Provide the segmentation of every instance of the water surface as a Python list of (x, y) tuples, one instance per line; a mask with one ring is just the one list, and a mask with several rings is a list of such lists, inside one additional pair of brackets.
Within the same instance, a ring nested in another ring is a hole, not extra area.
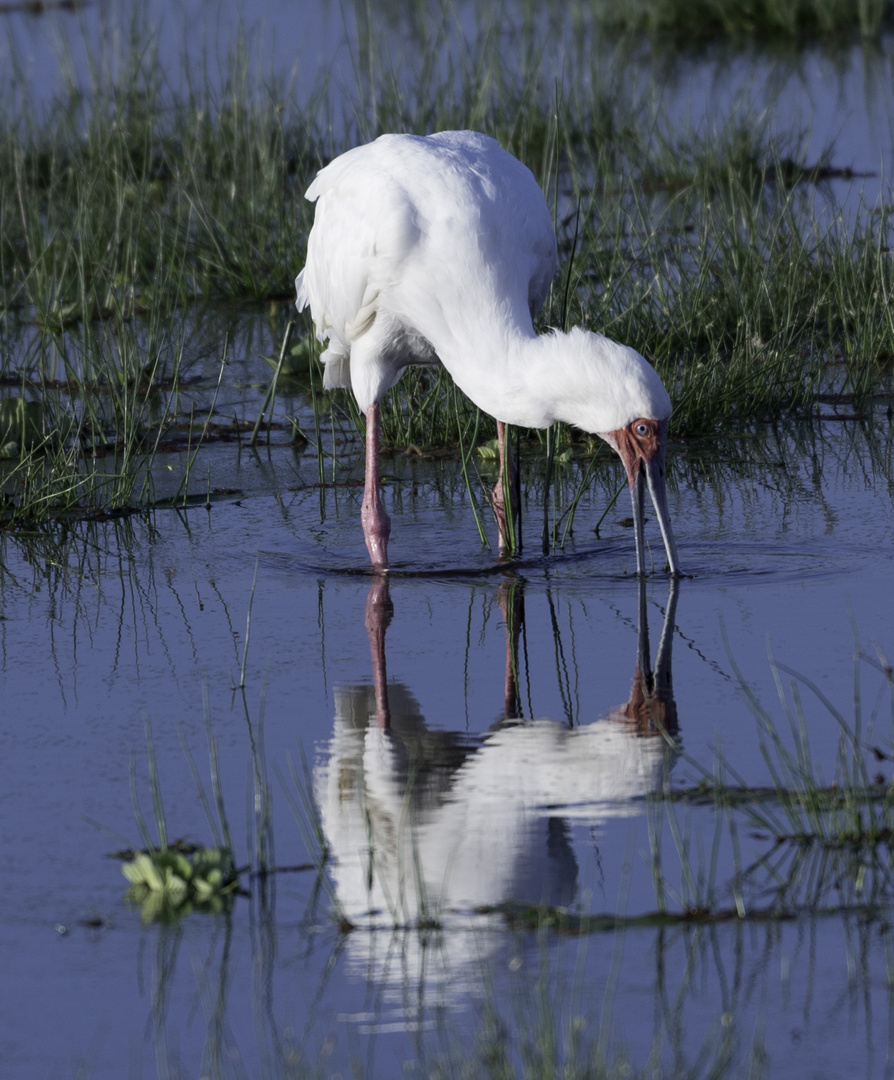
[[(781, 922), (603, 933), (584, 939), (508, 930), (503, 915), (479, 910), (507, 899), (552, 904), (583, 914), (645, 913), (657, 909), (649, 834), (661, 835), (663, 869), (673, 889), (685, 889), (670, 813), (705, 881), (716, 816), (710, 806), (671, 809), (642, 800), (650, 790), (696, 784), (719, 748), (749, 784), (769, 782), (755, 723), (736, 681), (733, 662), (786, 730), (766, 652), (813, 680), (845, 715), (853, 717), (854, 636), (891, 654), (891, 477), (861, 468), (885, 447), (872, 430), (838, 423), (755, 441), (763, 454), (790, 458), (783, 482), (738, 466), (699, 484), (694, 465), (677, 459), (671, 507), (688, 576), (674, 597), (664, 575), (653, 574), (642, 591), (652, 664), (663, 650), (651, 707), (643, 708), (644, 640), (630, 532), (617, 523), (598, 541), (585, 507), (576, 539), (562, 554), (498, 568), (438, 467), (418, 466), (393, 514), (396, 567), (387, 590), (366, 572), (355, 488), (324, 490), (308, 488), (222, 500), (206, 508), (76, 526), (65, 536), (4, 536), (1, 641), (5, 693), (3, 815), (7, 872), (2, 904), (3, 1055), (16, 1075), (56, 1075), (83, 1059), (92, 1075), (197, 1072), (203, 1054), (239, 1055), (252, 1076), (280, 1070), (292, 1052), (390, 1075), (393, 1064), (479, 1037), (479, 1009), (502, 1001), (507, 1025), (521, 1024), (525, 994), (545, 979), (561, 1029), (575, 1016), (589, 1038), (605, 1023), (611, 1041), (643, 1062), (653, 1041), (692, 1062), (704, 1038), (760, 1036), (776, 1068), (794, 1075), (840, 1075), (842, 1068), (878, 1076), (886, 1059), (889, 1014), (883, 924), (848, 914)], [(236, 902), (230, 917), (194, 915), (173, 927), (146, 926), (123, 901), (125, 882), (108, 852), (139, 841), (129, 787), (132, 768), (149, 817), (144, 725), (151, 724), (170, 835), (211, 842), (180, 740), (189, 743), (205, 776), (206, 719), (220, 746), (222, 784), (239, 851), (254, 828), (249, 791), (260, 748), (272, 791), (275, 862), (294, 867), (312, 859), (290, 805), (312, 790), (331, 856), (328, 893), (311, 870), (284, 873)], [(826, 709), (805, 691), (805, 713), (818, 770), (831, 780), (840, 730)], [(866, 743), (890, 746), (890, 700), (884, 700)], [(885, 680), (863, 664), (865, 723)], [(726, 840), (715, 876), (718, 905), (731, 904)], [(799, 464), (790, 451), (806, 437), (822, 452), (820, 470)], [(236, 690), (251, 609), (245, 693)], [(681, 755), (661, 735), (662, 723), (677, 733)], [(745, 850), (762, 850), (745, 830)]]

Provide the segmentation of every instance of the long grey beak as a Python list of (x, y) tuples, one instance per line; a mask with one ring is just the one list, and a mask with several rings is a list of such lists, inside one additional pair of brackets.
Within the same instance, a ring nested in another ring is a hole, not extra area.
[(633, 505), (637, 566), (637, 574), (643, 577), (646, 573), (646, 562), (644, 524), (644, 493), (647, 485), (656, 514), (667, 554), (667, 567), (672, 575), (679, 576), (680, 571), (667, 503), (664, 456), (663, 449), (650, 461), (640, 461), (635, 483), (631, 489)]

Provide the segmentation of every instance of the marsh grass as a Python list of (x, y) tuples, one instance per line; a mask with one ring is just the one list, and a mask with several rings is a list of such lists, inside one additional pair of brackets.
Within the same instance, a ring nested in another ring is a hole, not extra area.
[[(690, 761), (704, 775), (700, 785), (686, 791), (667, 789), (651, 797), (660, 807), (676, 803), (713, 805), (718, 829), (725, 821), (735, 866), (728, 886), (739, 918), (788, 918), (807, 911), (859, 910), (869, 913), (885, 909), (894, 897), (894, 776), (884, 776), (894, 760), (891, 749), (894, 726), (894, 678), (891, 665), (880, 649), (863, 650), (855, 633), (852, 717), (846, 716), (810, 678), (769, 657), (783, 723), (759, 700), (733, 658), (729, 657), (741, 691), (756, 722), (761, 753), (772, 781), (769, 786), (749, 785), (718, 750), (713, 773)], [(679, 908), (710, 918), (726, 917), (715, 905), (718, 843), (713, 844), (708, 874), (693, 874), (688, 846), (675, 823), (674, 811), (667, 810), (686, 890)], [(811, 750), (809, 730), (818, 723), (817, 709), (824, 720), (834, 722), (839, 733), (838, 750), (832, 762), (817, 760)], [(660, 870), (661, 852), (654, 827), (652, 848), (660, 912), (668, 890)], [(739, 839), (740, 819), (763, 852), (744, 863)], [(864, 702), (864, 677), (869, 669), (878, 677), (870, 708)]]
[[(301, 103), (263, 66), (249, 37), (237, 39), (221, 79), (200, 59), (171, 81), (164, 75), (151, 28), (138, 15), (121, 32), (84, 40), (88, 71), (75, 78), (71, 57), (61, 59), (68, 78), (48, 110), (29, 103), (7, 82), (0, 131), (0, 381), (45, 410), (47, 432), (68, 432), (68, 437), (31, 446), (6, 478), (6, 523), (46, 520), (84, 508), (119, 511), (153, 504), (152, 463), (172, 429), (187, 427), (190, 454), (196, 417), (180, 412), (182, 346), (173, 338), (186, 310), (215, 303), (289, 303), (313, 211), (301, 195), (318, 167), (348, 146), (386, 130), (423, 131), (470, 126), (495, 134), (533, 169), (553, 208), (564, 266), (537, 326), (586, 325), (634, 345), (655, 363), (675, 398), (674, 437), (713, 433), (721, 424), (809, 414), (821, 396), (847, 396), (858, 408), (891, 379), (894, 338), (889, 214), (867, 206), (850, 225), (816, 184), (829, 174), (832, 147), (819, 162), (807, 162), (797, 136), (771, 137), (771, 113), (753, 119), (734, 112), (712, 130), (675, 130), (659, 106), (645, 106), (614, 69), (623, 59), (572, 48), (564, 81), (551, 77), (535, 20), (511, 37), (488, 8), (470, 40), (453, 33), (455, 13), (446, 3), (409, 63), (397, 60), (380, 26), (361, 20), (356, 93), (340, 128), (327, 126), (326, 86)], [(469, 442), (493, 439), (493, 422), (457, 395), (445, 371), (413, 371), (388, 396), (383, 417), (385, 447), (452, 451), (470, 465)], [(336, 447), (324, 448), (321, 425), (344, 443), (362, 436), (363, 420), (349, 394), (321, 394), (314, 374), (308, 375), (321, 483), (335, 478)], [(549, 435), (520, 432), (521, 447), (591, 458), (595, 442), (562, 427)], [(544, 536), (559, 536), (564, 509), (554, 500)], [(305, 320), (295, 347), (315, 370)], [(204, 441), (213, 434), (210, 412), (195, 428)], [(261, 413), (276, 413), (275, 384)], [(300, 421), (276, 415), (274, 422), (300, 429)], [(832, 10), (818, 1), (791, 9)], [(661, 7), (628, 4), (630, 13)]]
[(309, 216), (294, 191), (296, 174), (304, 178), (312, 167), (303, 120), (286, 130), (284, 91), (269, 82), (255, 83), (245, 38), (236, 44), (223, 86), (214, 87), (200, 64), (185, 71), (189, 91), (178, 96), (167, 90), (150, 29), (134, 21), (126, 30), (126, 43), (119, 55), (107, 56), (108, 40), (86, 41), (90, 84), (70, 83), (47, 117), (26, 104), (5, 119), (0, 140), (3, 232), (0, 261), (4, 286), (3, 309), (25, 309), (41, 326), (56, 327), (113, 314), (134, 315), (172, 307), (193, 299), (231, 296), (256, 299), (290, 294), (295, 236)]
[[(555, 130), (530, 157), (526, 154), (538, 141), (519, 124), (506, 142), (530, 163), (555, 202), (561, 249), (567, 261), (539, 321), (539, 328), (579, 323), (634, 345), (655, 363), (674, 396), (673, 433), (678, 437), (710, 434), (722, 426), (813, 415), (821, 401), (837, 400), (864, 409), (878, 390), (891, 384), (894, 341), (889, 313), (892, 288), (888, 216), (865, 207), (849, 224), (819, 182), (830, 172), (831, 149), (817, 162), (807, 162), (798, 140), (773, 141), (765, 122), (733, 115), (720, 130), (670, 132), (660, 116), (635, 116), (630, 104), (607, 92), (596, 116), (581, 114), (581, 101), (564, 102)], [(461, 425), (485, 442), (493, 438), (493, 422), (474, 410), (458, 413), (444, 372), (417, 371), (407, 376), (385, 402), (383, 424), (386, 447), (457, 447)], [(522, 444), (532, 452), (574, 453), (593, 462), (596, 442), (560, 425), (553, 434), (521, 433)], [(543, 529), (548, 543), (555, 543), (563, 510), (552, 501), (553, 526)], [(611, 123), (601, 118), (612, 107)]]
[(572, 293), (572, 319), (635, 345), (657, 365), (674, 398), (673, 430), (690, 435), (711, 431), (721, 419), (767, 419), (806, 413), (821, 394), (848, 396), (860, 404), (891, 376), (892, 341), (884, 308), (892, 288), (887, 216), (864, 215), (850, 229), (839, 216), (826, 225), (811, 215), (812, 203), (801, 189), (788, 189), (764, 178), (754, 190), (752, 176), (732, 170), (720, 192), (712, 192), (710, 179), (696, 181), (678, 195), (647, 198), (632, 187), (621, 200), (603, 190), (585, 210), (579, 257), (580, 277)]
[[(163, 346), (148, 347), (130, 324), (119, 327), (119, 335), (104, 324), (95, 338), (84, 334), (79, 355), (70, 341), (64, 359), (67, 377), (50, 381), (37, 372), (21, 379), (22, 395), (3, 399), (3, 407), (21, 401), (37, 420), (31, 438), (21, 439), (10, 429), (12, 449), (2, 471), (2, 499), (0, 523), (7, 527), (31, 526), (47, 520), (95, 514), (127, 513), (155, 503), (154, 473), (159, 452), (185, 443), (187, 469), (174, 498), (186, 496), (190, 465), (206, 439), (213, 437), (223, 426), (213, 418), (220, 384), (209, 395), (206, 413), (185, 417), (177, 411), (181, 380), (179, 352), (166, 371)], [(227, 361), (224, 354), (218, 369), (222, 376)]]
[[(745, 804), (748, 817), (772, 839), (771, 850), (746, 871), (746, 877), (764, 881), (781, 905), (814, 908), (832, 902), (873, 907), (890, 903), (894, 889), (894, 777), (884, 777), (883, 764), (889, 765), (894, 702), (892, 667), (880, 649), (873, 655), (862, 649), (855, 635), (852, 718), (845, 717), (814, 681), (771, 658), (771, 664), (781, 709), (789, 731), (788, 744), (779, 733), (779, 726), (737, 673), (744, 694), (758, 725), (763, 757), (770, 770), (776, 792), (774, 800)], [(813, 757), (808, 734), (816, 706), (834, 721), (839, 731), (839, 746), (830, 776)], [(868, 666), (881, 677), (874, 700), (867, 711), (863, 699), (863, 673)], [(812, 709), (803, 699), (804, 690), (814, 702)]]
[(639, 0), (623, 5), (614, 4), (609, 0), (600, 0), (595, 6), (595, 18), (607, 29), (617, 33), (645, 32), (656, 38), (671, 36), (676, 42), (707, 39), (719, 36), (790, 39), (805, 35), (827, 37), (844, 33), (855, 33), (874, 38), (891, 18), (891, 6), (888, 0), (692, 0)]
[[(136, 18), (127, 28), (121, 53), (106, 55), (114, 36), (87, 39), (87, 85), (72, 78), (47, 113), (17, 100), (0, 126), (0, 380), (25, 386), (32, 400), (61, 404), (71, 435), (55, 453), (32, 454), (7, 476), (7, 509), (16, 517), (46, 519), (82, 507), (118, 510), (152, 503), (151, 464), (163, 438), (184, 418), (178, 411), (181, 351), (170, 341), (184, 305), (237, 296), (243, 301), (288, 295), (292, 274), (294, 238), (307, 214), (292, 190), (295, 174), (307, 175), (300, 123), (287, 133), (282, 122), (283, 103), (269, 83), (261, 89), (250, 82), (247, 46), (237, 45), (224, 86), (213, 90), (198, 65), (185, 98), (167, 92), (151, 31)], [(90, 465), (100, 454), (102, 467)]]

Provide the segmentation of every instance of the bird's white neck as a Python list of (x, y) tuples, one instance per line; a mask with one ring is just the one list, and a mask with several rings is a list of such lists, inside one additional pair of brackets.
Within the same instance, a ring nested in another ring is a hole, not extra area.
[(536, 335), (528, 322), (495, 320), (489, 327), (479, 325), (474, 336), (450, 334), (443, 342), (434, 342), (439, 355), (461, 390), (485, 412), (504, 422), (528, 428), (545, 428), (560, 420), (592, 433), (604, 434), (623, 427), (641, 415), (662, 418), (670, 414), (670, 400), (654, 369), (634, 350), (599, 335), (576, 329), (568, 334), (557, 331)]
[[(475, 372), (479, 380), (487, 384), (481, 401), (476, 400), (476, 385), (464, 390), (481, 407), (503, 422), (527, 428), (545, 428), (560, 420), (575, 422), (568, 414), (565, 391), (569, 376), (561, 348), (561, 338), (553, 334), (537, 335), (533, 331), (502, 338), (503, 354), (489, 352), (484, 358), (484, 362)], [(495, 350), (500, 348), (501, 341), (488, 341), (487, 348)]]

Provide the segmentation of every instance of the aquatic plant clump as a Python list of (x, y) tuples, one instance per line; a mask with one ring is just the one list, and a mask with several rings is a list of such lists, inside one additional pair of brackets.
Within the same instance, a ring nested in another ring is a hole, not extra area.
[(876, 36), (891, 16), (890, 0), (639, 0), (621, 5), (608, 0), (600, 0), (594, 6), (597, 18), (607, 29), (626, 33), (644, 31), (654, 36), (670, 35), (677, 39), (687, 38), (702, 39), (718, 36), (791, 39), (800, 35), (816, 35), (824, 37), (855, 31), (867, 37)]
[(122, 864), (122, 872), (130, 884), (127, 894), (127, 900), (140, 907), (143, 922), (167, 921), (184, 916), (195, 910), (217, 913), (227, 909), (238, 886), (238, 877), (230, 851), (225, 848), (197, 848), (188, 853), (175, 849), (153, 850), (138, 852), (133, 859)]

